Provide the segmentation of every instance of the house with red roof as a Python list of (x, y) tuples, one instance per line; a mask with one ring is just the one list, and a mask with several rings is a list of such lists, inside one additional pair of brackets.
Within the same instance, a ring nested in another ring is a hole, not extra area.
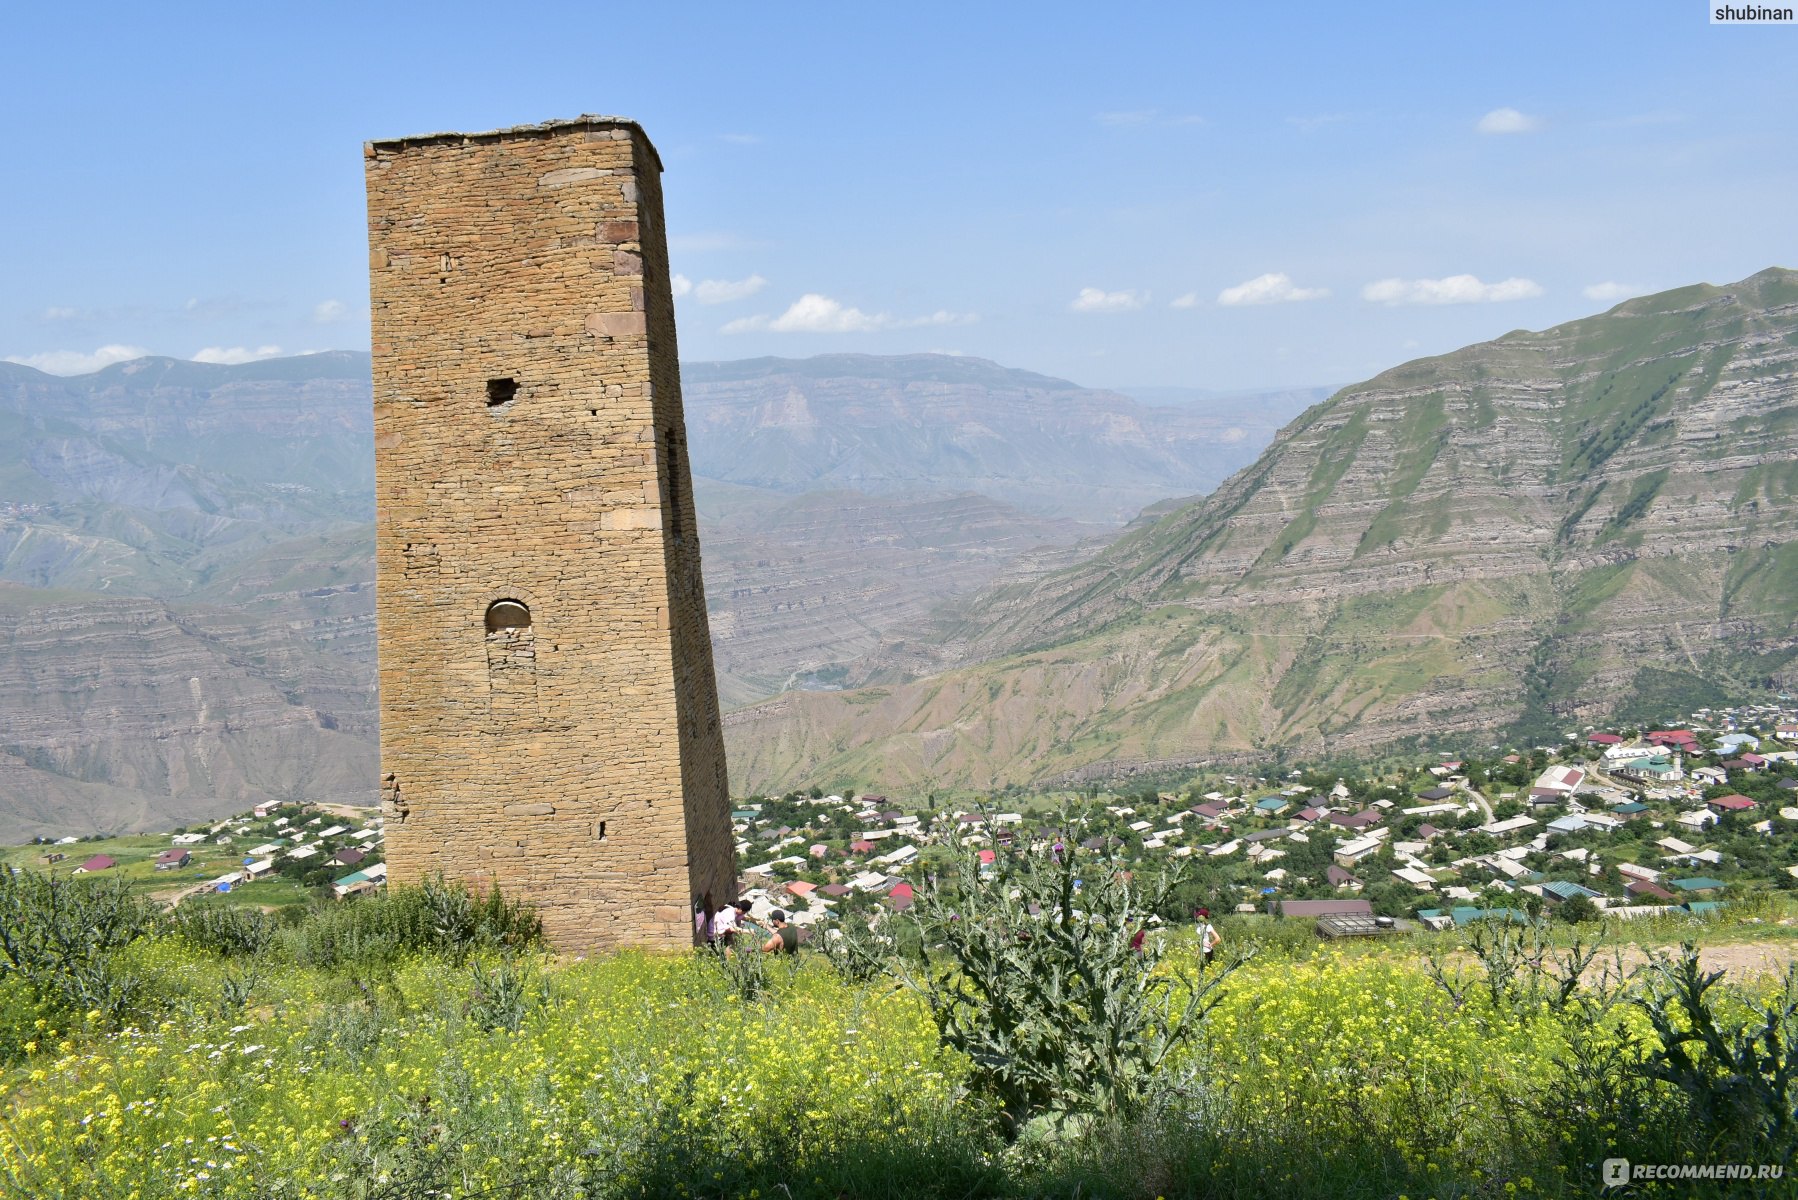
[(1756, 802), (1751, 798), (1738, 794), (1732, 794), (1727, 796), (1717, 798), (1709, 801), (1708, 806), (1711, 810), (1719, 814), (1748, 812), (1757, 807)]
[(177, 847), (162, 852), (155, 861), (155, 869), (160, 871), (184, 868), (190, 863), (191, 855), (186, 849)]
[(73, 869), (75, 874), (89, 873), (112, 868), (117, 865), (116, 860), (107, 855), (101, 854), (92, 857)]
[(1671, 892), (1652, 881), (1639, 879), (1629, 881), (1625, 885), (1625, 892), (1632, 897), (1641, 898), (1648, 898), (1665, 901), (1671, 901), (1675, 899)]
[(1586, 740), (1590, 744), (1602, 746), (1613, 746), (1621, 744), (1623, 740), (1621, 736), (1613, 733), (1595, 732), (1588, 735)]

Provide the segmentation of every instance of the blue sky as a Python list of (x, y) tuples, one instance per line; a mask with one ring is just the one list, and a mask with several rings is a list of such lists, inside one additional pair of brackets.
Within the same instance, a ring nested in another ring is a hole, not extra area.
[(440, 129), (483, 129), (593, 111), (641, 120), (663, 155), (673, 266), (690, 289), (679, 304), (685, 359), (943, 349), (1107, 386), (1166, 385), (1228, 389), (1350, 382), (1408, 358), (1601, 310), (1629, 291), (1733, 280), (1770, 265), (1798, 266), (1798, 27), (1713, 27), (1703, 3), (1091, 6), (605, 4), (18, 5), (8, 13), (0, 116), (7, 154), (0, 204), (0, 356), (67, 372), (135, 352), (221, 359), (367, 345), (362, 141)]

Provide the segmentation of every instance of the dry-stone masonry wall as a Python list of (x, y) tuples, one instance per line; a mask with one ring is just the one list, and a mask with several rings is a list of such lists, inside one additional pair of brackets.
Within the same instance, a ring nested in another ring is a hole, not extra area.
[(694, 901), (734, 895), (734, 866), (725, 765), (686, 450), (657, 152), (633, 121), (586, 118), (477, 134), (440, 134), (367, 144), (378, 512), (377, 555), (382, 770), (391, 878), (406, 882), (438, 871), (527, 898), (540, 906), (551, 941), (565, 949), (690, 943)]

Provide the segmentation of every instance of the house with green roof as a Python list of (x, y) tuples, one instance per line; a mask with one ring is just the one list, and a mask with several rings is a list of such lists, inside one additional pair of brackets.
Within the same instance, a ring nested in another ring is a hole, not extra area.
[(1544, 895), (1558, 901), (1566, 901), (1582, 896), (1595, 901), (1603, 898), (1603, 894), (1573, 882), (1555, 880), (1543, 882), (1540, 886)]

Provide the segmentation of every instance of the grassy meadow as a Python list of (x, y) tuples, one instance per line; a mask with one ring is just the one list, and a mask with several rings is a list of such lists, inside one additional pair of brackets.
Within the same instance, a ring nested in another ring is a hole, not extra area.
[[(1568, 994), (1555, 981), (1556, 949), (1536, 973), (1449, 936), (1432, 964), (1416, 943), (1321, 945), (1300, 922), (1226, 922), (1231, 950), (1256, 952), (1221, 982), (1221, 996), (1128, 1116), (1074, 1112), (1007, 1138), (981, 1085), (981, 1063), (945, 1048), (926, 1003), (887, 972), (860, 979), (823, 955), (726, 963), (705, 952), (556, 958), (520, 939), (482, 934), (484, 916), (407, 910), (403, 895), (343, 903), (244, 933), (238, 918), (149, 931), (109, 953), (108, 977), (129, 980), (128, 1002), (79, 1011), (17, 970), (0, 975), (0, 1049), (7, 1100), (0, 1116), (0, 1193), (53, 1200), (320, 1200), (428, 1197), (1204, 1196), (1481, 1197), (1600, 1195), (1599, 1162), (1619, 1154), (1650, 1162), (1741, 1158), (1737, 1118), (1700, 1113), (1692, 1094), (1641, 1070), (1670, 1036), (1652, 1014), (1690, 1025), (1670, 991), (1676, 971), (1615, 987), (1594, 959)], [(1716, 985), (1704, 1010), (1724, 1031), (1750, 1029), (1797, 996), (1771, 975)], [(1176, 935), (1149, 969), (1169, 976), (1172, 996), (1202, 975), (1189, 941)], [(1761, 1130), (1753, 1162), (1779, 1162), (1793, 1144)], [(1786, 1195), (1781, 1184), (1733, 1183), (1718, 1195)], [(1788, 1055), (1797, 1035), (1789, 1010), (1769, 1042)]]

